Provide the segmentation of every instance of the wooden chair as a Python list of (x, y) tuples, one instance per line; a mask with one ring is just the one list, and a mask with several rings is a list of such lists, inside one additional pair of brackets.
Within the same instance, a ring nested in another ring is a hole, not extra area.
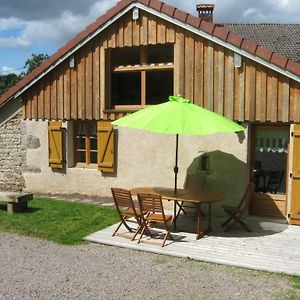
[(133, 237), (132, 236), (131, 240), (134, 240), (136, 236), (140, 231), (142, 227), (142, 216), (143, 214), (140, 209), (135, 207), (130, 191), (124, 189), (118, 188), (111, 188), (112, 193), (115, 205), (119, 216), (121, 221), (118, 226), (114, 232), (112, 236), (115, 236), (120, 228), (122, 224), (126, 227), (129, 232), (133, 232), (135, 230), (129, 226), (128, 223), (129, 222), (135, 223), (138, 226)]
[[(195, 191), (204, 190), (205, 180), (206, 179), (205, 175), (199, 174), (188, 174), (186, 180), (185, 185), (185, 189), (192, 190), (190, 191)], [(179, 209), (176, 215), (176, 217), (178, 217), (181, 211), (185, 214), (187, 214), (185, 210), (184, 211), (184, 207), (188, 207), (190, 208), (192, 206), (183, 206), (184, 203), (182, 202), (180, 203), (176, 202)], [(204, 218), (205, 214), (201, 211), (203, 210), (200, 210), (200, 213)]]
[(227, 224), (232, 220), (233, 221), (229, 226), (228, 224), (225, 230), (226, 231), (227, 231), (231, 228), (232, 228), (234, 224), (238, 223), (244, 228), (251, 233), (251, 229), (241, 220), (241, 218), (246, 211), (253, 196), (255, 191), (255, 184), (251, 182), (248, 185), (246, 190), (241, 200), (239, 205), (236, 207), (223, 205), (222, 207), (224, 210), (229, 216), (229, 218), (221, 225), (224, 226)]
[(143, 226), (140, 237), (137, 243), (140, 243), (142, 237), (147, 229), (151, 237), (153, 237), (150, 230), (150, 227), (154, 227), (161, 228), (161, 224), (163, 226), (166, 232), (163, 240), (162, 247), (164, 246), (167, 238), (169, 237), (172, 239), (170, 232), (171, 227), (173, 223), (174, 219), (173, 215), (165, 215), (161, 195), (157, 194), (143, 193), (139, 193), (138, 198), (139, 203), (141, 211), (145, 211), (149, 212), (146, 215), (142, 216), (143, 220)]

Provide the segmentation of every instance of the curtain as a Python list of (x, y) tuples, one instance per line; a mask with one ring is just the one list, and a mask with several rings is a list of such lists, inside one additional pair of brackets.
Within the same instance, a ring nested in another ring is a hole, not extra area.
[(256, 135), (256, 151), (265, 152), (277, 152), (281, 153), (283, 152), (287, 153), (287, 147), (289, 139), (289, 132), (287, 131), (273, 130), (257, 130)]

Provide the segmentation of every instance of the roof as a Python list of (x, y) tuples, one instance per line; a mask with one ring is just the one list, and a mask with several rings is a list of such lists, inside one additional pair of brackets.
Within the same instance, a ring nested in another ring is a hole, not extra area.
[(71, 54), (73, 50), (81, 46), (102, 28), (111, 24), (112, 20), (120, 14), (124, 10), (133, 6), (137, 6), (161, 17), (196, 33), (201, 33), (217, 42), (223, 43), (223, 45), (230, 45), (236, 51), (240, 51), (244, 54), (248, 54), (254, 59), (258, 59), (288, 73), (287, 77), (294, 75), (300, 80), (300, 63), (296, 62), (289, 58), (268, 48), (258, 45), (258, 43), (245, 37), (239, 36), (223, 27), (203, 20), (200, 18), (157, 0), (121, 0), (113, 7), (69, 41), (61, 48), (36, 69), (26, 76), (14, 86), (5, 93), (0, 96), (0, 106), (12, 98), (18, 96), (27, 88), (37, 80), (46, 74), (50, 70), (65, 59)]
[(243, 36), (249, 39), (254, 41), (261, 46), (269, 48), (278, 53), (294, 61), (300, 62), (300, 24), (221, 24), (225, 28), (236, 34)]

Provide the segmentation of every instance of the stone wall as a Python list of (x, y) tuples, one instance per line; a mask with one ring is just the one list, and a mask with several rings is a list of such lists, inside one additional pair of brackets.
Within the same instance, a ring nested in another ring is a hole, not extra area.
[(18, 191), (22, 190), (25, 186), (25, 181), (23, 175), (23, 167), (26, 163), (26, 150), (24, 142), (26, 138), (26, 129), (25, 124), (22, 120), (22, 114), (19, 110), (13, 117), (9, 119), (5, 122), (0, 125), (0, 190), (13, 191)]

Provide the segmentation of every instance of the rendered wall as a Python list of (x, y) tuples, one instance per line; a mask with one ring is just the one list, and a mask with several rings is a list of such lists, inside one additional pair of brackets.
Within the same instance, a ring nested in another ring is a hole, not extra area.
[[(119, 128), (117, 134), (117, 174), (103, 174), (96, 169), (68, 167), (63, 171), (55, 171), (48, 167), (48, 144), (47, 121), (24, 121), (27, 129), (27, 135), (33, 136), (39, 140), (40, 144), (39, 148), (27, 150), (27, 164), (32, 170), (36, 169), (39, 173), (25, 172), (26, 190), (31, 192), (46, 193), (76, 193), (111, 197), (110, 187), (117, 187), (132, 188), (140, 186), (161, 186), (174, 187), (174, 176), (173, 169), (175, 157), (175, 136), (150, 133), (131, 129)], [(183, 187), (187, 173), (199, 173), (199, 158), (204, 152), (209, 154), (210, 169), (207, 173), (206, 189), (221, 191), (226, 195), (226, 203), (234, 203), (239, 200), (244, 190), (247, 177), (247, 131), (244, 137), (233, 134), (218, 134), (211, 136), (179, 136), (179, 159), (178, 188)], [(63, 123), (66, 128), (67, 152), (71, 145), (70, 130), (67, 123)], [(68, 165), (70, 166), (71, 155), (67, 155)]]

